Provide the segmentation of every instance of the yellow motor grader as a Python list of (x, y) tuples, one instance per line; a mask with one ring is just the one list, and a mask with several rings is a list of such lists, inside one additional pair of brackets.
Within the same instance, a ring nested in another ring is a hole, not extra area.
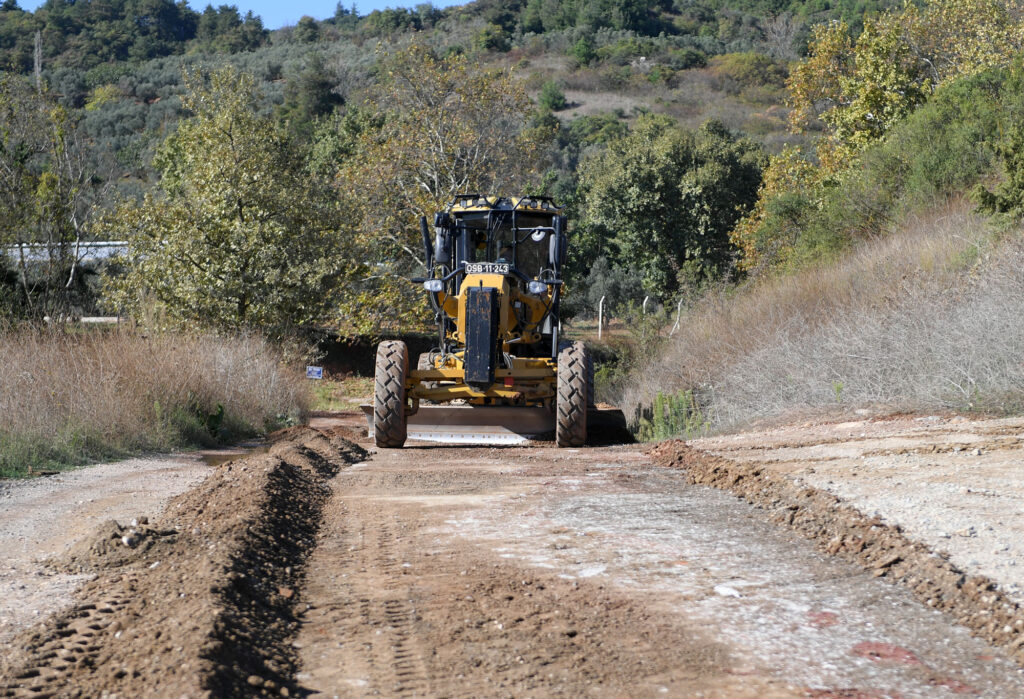
[(566, 216), (549, 197), (491, 197), (471, 194), (460, 195), (434, 217), (433, 236), (425, 218), (420, 221), (429, 277), (411, 280), (424, 286), (438, 326), (437, 346), (420, 356), (415, 369), (410, 370), (408, 347), (401, 341), (382, 341), (377, 349), (373, 406), (364, 406), (371, 431), (378, 447), (401, 447), (408, 438), (455, 443), (513, 443), (552, 434), (559, 447), (581, 446), (587, 438), (587, 411), (593, 400), (593, 366), (584, 343), (560, 341), (559, 310), (567, 248)]

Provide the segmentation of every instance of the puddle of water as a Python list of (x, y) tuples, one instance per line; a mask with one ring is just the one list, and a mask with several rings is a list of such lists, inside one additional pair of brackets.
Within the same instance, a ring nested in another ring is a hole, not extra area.
[(211, 450), (204, 450), (199, 452), (200, 457), (208, 466), (216, 468), (230, 461), (252, 455), (266, 453), (270, 450), (270, 445), (260, 442), (255, 442), (251, 443), (243, 443), (233, 447), (223, 449)]

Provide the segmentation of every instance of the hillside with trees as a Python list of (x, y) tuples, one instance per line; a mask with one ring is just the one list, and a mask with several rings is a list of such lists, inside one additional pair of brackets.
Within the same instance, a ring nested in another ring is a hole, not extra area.
[[(259, 18), (226, 5), (197, 12), (168, 0), (50, 1), (32, 13), (7, 0), (0, 8), (0, 160), (2, 312), (10, 320), (117, 311), (170, 327), (258, 330), (280, 338), (328, 331), (344, 335), (385, 333), (427, 324), (430, 313), (405, 278), (423, 271), (415, 220), (439, 208), (455, 192), (513, 190), (553, 195), (566, 206), (573, 228), (571, 313), (586, 318), (604, 295), (617, 316), (631, 318), (645, 298), (662, 308), (696, 309), (718, 294), (756, 294), (774, 282), (838, 260), (951, 202), (995, 230), (1009, 230), (1022, 213), (1019, 117), (1023, 8), (1000, 0), (931, 0), (915, 5), (725, 0), (698, 2), (477, 2), (441, 10), (426, 4), (359, 15), (339, 4), (335, 16), (269, 31)], [(109, 266), (106, 278), (81, 265), (80, 246), (91, 238), (128, 240), (130, 253)], [(609, 390), (630, 384), (628, 369), (650, 360), (627, 346), (602, 381)], [(673, 391), (700, 399), (716, 382), (687, 368), (668, 383)], [(650, 405), (660, 388), (637, 396), (637, 405)]]

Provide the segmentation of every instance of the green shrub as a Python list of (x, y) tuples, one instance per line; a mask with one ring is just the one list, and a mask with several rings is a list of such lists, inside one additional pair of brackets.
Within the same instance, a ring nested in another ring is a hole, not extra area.
[(564, 94), (558, 85), (553, 81), (547, 81), (542, 85), (539, 97), (539, 103), (542, 108), (551, 111), (559, 111), (565, 109), (568, 105)]
[(572, 57), (576, 60), (579, 65), (586, 66), (597, 56), (593, 42), (588, 37), (583, 36), (574, 44), (571, 53)]
[(770, 86), (783, 87), (788, 73), (785, 64), (762, 54), (750, 52), (722, 54), (711, 59), (711, 67), (716, 74), (731, 79), (743, 87), (762, 86)]
[[(793, 268), (832, 257), (855, 241), (883, 234), (907, 214), (926, 209), (991, 177), (998, 153), (1012, 152), (1013, 148), (994, 144), (1009, 143), (1024, 106), (1021, 79), (1004, 70), (995, 70), (954, 82), (936, 91), (932, 98), (861, 155), (856, 165), (808, 188), (785, 190), (765, 203), (766, 216), (755, 234), (755, 247), (777, 263)], [(981, 194), (979, 198), (993, 210), (1007, 209)], [(1001, 142), (999, 133), (1008, 134)], [(1019, 140), (1024, 147), (1024, 133)]]
[(1001, 103), (1004, 108), (999, 120), (999, 138), (994, 140), (993, 150), (1000, 160), (1003, 172), (1003, 181), (991, 192), (980, 184), (975, 191), (981, 210), (991, 213), (1006, 213), (1017, 219), (1024, 217), (1024, 122), (1024, 65), (1019, 63), (1006, 82), (1006, 88)]
[(707, 56), (702, 52), (688, 47), (681, 49), (670, 49), (668, 55), (668, 65), (672, 68), (678, 70), (683, 70), (703, 67), (707, 65)]
[(504, 52), (509, 50), (510, 44), (507, 32), (500, 26), (495, 24), (488, 24), (479, 31), (474, 38), (473, 44), (476, 49), (483, 51), (493, 51)]
[(710, 427), (710, 423), (691, 390), (668, 394), (658, 391), (650, 408), (643, 411), (634, 430), (639, 441), (653, 441), (680, 437), (688, 439), (705, 435)]

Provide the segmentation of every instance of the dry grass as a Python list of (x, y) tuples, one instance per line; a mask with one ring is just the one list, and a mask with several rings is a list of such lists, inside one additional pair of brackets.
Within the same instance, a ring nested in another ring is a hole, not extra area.
[(22, 475), (40, 469), (144, 450), (160, 450), (259, 433), (297, 419), (307, 406), (307, 389), (301, 375), (285, 368), (280, 353), (260, 338), (186, 334), (143, 335), (126, 331), (73, 333), (38, 330), (16, 330), (0, 333), (0, 413), (5, 417), (0, 427), (0, 476)]
[(955, 202), (930, 218), (910, 220), (900, 233), (866, 243), (839, 262), (750, 286), (737, 292), (708, 295), (685, 314), (680, 329), (658, 361), (638, 372), (622, 403), (635, 412), (652, 404), (657, 392), (695, 391), (712, 429), (730, 429), (795, 413), (847, 407), (883, 406), (899, 410), (970, 409), (1017, 411), (1024, 405), (1024, 261), (1024, 241), (999, 239), (966, 203)]

